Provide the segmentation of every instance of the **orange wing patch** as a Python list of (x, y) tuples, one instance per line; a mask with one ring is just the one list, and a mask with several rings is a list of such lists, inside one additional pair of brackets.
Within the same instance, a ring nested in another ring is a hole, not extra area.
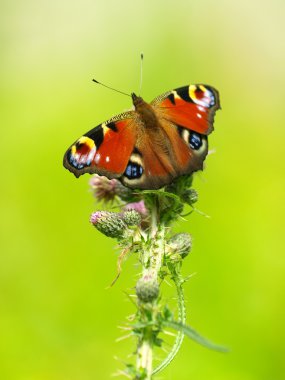
[(204, 85), (190, 85), (173, 90), (158, 98), (153, 101), (152, 105), (162, 114), (163, 118), (175, 124), (202, 134), (209, 134), (213, 129), (213, 118), (216, 110), (220, 108), (218, 92), (212, 87)]
[(109, 176), (116, 178), (123, 174), (127, 165), (130, 156), (133, 150), (136, 138), (135, 131), (130, 125), (132, 123), (132, 119), (114, 120), (99, 125), (80, 138), (69, 148), (64, 157), (63, 165), (77, 177), (85, 173), (96, 173)]
[(126, 167), (129, 160), (131, 154), (134, 148), (135, 140), (136, 140), (135, 129), (130, 127), (130, 122), (126, 120), (115, 122), (112, 129), (109, 127), (103, 124), (104, 134), (104, 144), (101, 144), (96, 153), (94, 159), (94, 164), (98, 169), (120, 175), (124, 173)]

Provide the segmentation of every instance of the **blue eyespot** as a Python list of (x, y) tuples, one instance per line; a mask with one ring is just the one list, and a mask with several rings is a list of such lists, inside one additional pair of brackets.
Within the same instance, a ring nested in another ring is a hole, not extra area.
[(129, 162), (129, 163), (127, 166), (126, 170), (124, 174), (128, 179), (136, 179), (141, 177), (143, 173), (143, 167), (138, 164), (133, 162)]
[(195, 150), (199, 150), (202, 145), (202, 139), (200, 134), (191, 131), (190, 133), (189, 140), (190, 147)]
[(67, 159), (70, 165), (76, 168), (77, 168), (77, 163), (74, 158), (74, 157), (71, 152), (70, 150), (67, 155)]

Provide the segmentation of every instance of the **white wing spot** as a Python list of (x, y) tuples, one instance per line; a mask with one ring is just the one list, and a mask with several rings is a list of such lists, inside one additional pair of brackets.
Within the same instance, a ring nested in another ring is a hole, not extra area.
[(97, 153), (95, 157), (95, 163), (98, 164), (101, 158), (101, 157), (100, 153)]

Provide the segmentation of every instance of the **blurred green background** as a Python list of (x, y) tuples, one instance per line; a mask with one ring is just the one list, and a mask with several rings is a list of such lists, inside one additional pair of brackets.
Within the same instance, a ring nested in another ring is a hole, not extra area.
[(136, 345), (131, 340), (115, 343), (121, 332), (117, 329), (135, 309), (123, 292), (132, 292), (139, 270), (134, 257), (126, 262), (120, 279), (111, 290), (105, 290), (115, 276), (117, 252), (114, 248), (115, 242), (100, 235), (89, 223), (89, 214), (97, 208), (88, 187), (89, 175), (77, 179), (62, 167), (62, 156), (69, 145), (84, 132), (108, 118), (132, 106), (128, 98), (92, 84), (92, 77), (125, 91), (137, 91), (139, 83), (139, 53), (145, 53), (143, 96), (148, 101), (164, 91), (187, 84), (200, 82), (213, 85), (220, 91), (222, 108), (217, 114), (214, 133), (210, 136), (210, 147), (217, 152), (208, 156), (206, 171), (195, 176), (195, 188), (200, 192), (199, 209), (210, 215), (210, 220), (197, 214), (177, 226), (176, 230), (192, 232), (194, 248), (184, 267), (185, 274), (196, 273), (186, 285), (190, 323), (205, 336), (232, 349), (228, 355), (209, 351), (187, 340), (177, 358), (158, 379), (264, 380), (285, 380), (284, 323), (285, 260), (284, 255), (284, 136), (284, 81), (285, 77), (284, 24), (285, 3), (279, 0), (265, 1), (187, 1), (85, 0), (81, 1), (1, 0), (1, 41), (1, 199), (0, 314), (0, 380), (78, 380), (107, 379), (122, 364), (114, 359), (126, 360)]

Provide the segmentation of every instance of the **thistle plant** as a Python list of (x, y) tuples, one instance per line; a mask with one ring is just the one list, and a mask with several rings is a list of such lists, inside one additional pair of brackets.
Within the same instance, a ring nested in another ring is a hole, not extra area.
[[(118, 257), (117, 276), (113, 283), (117, 280), (121, 272), (124, 259), (131, 253), (135, 254), (141, 266), (140, 277), (134, 286), (136, 299), (136, 311), (134, 320), (126, 327), (132, 336), (136, 336), (137, 344), (135, 352), (136, 358), (135, 363), (128, 363), (119, 373), (132, 380), (149, 380), (154, 378), (156, 374), (168, 366), (178, 352), (185, 336), (209, 348), (224, 352), (225, 349), (210, 342), (197, 333), (193, 328), (186, 324), (186, 309), (184, 299), (183, 285), (187, 279), (182, 276), (181, 268), (191, 249), (192, 243), (191, 237), (187, 232), (173, 234), (172, 228), (176, 220), (184, 216), (186, 207), (190, 215), (195, 209), (195, 204), (198, 199), (198, 194), (192, 187), (192, 176), (183, 176), (176, 179), (171, 185), (159, 190), (134, 191), (123, 186), (119, 181), (95, 175), (91, 180), (90, 184), (96, 199), (103, 201), (105, 206), (117, 204), (118, 212), (104, 210), (94, 212), (91, 216), (90, 221), (95, 228), (106, 236), (116, 239), (121, 252)], [(152, 366), (156, 347), (162, 347), (164, 343), (162, 336), (167, 329), (172, 329), (176, 334), (174, 343), (164, 360), (156, 367)], [(161, 286), (164, 282), (173, 283), (176, 290), (178, 315), (176, 317), (163, 298), (160, 291)]]

